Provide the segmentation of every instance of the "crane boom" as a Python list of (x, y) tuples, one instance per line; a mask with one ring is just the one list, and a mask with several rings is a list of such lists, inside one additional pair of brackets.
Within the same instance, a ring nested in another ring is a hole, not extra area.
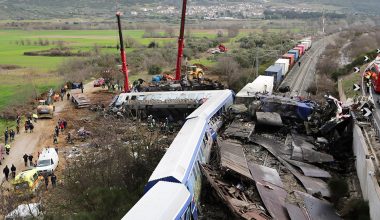
[(184, 37), (185, 19), (186, 14), (186, 10), (187, 0), (183, 0), (182, 10), (181, 21), (180, 31), (178, 41), (178, 50), (176, 67), (176, 71), (175, 80), (180, 80), (181, 74), (181, 64), (183, 55)]
[(128, 70), (127, 65), (126, 56), (124, 48), (122, 32), (121, 25), (120, 17), (122, 13), (118, 12), (116, 14), (118, 25), (119, 36), (120, 44), (120, 53), (122, 64), (122, 71), (124, 75), (124, 92), (128, 92), (130, 91), (129, 87), (128, 74)]

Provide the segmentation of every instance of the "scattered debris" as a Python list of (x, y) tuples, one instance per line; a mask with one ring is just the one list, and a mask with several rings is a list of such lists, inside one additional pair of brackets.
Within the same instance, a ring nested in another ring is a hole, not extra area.
[(252, 177), (248, 168), (248, 167), (244, 152), (242, 147), (241, 144), (236, 141), (232, 140), (221, 140), (219, 137), (217, 141), (218, 143), (219, 148), (220, 146), (221, 162), (221, 166), (224, 168), (230, 169), (250, 179), (252, 179)]
[(233, 138), (231, 137), (237, 138), (243, 140), (248, 140), (250, 136), (251, 136), (255, 129), (255, 123), (253, 122), (243, 122), (239, 120), (234, 120), (228, 127), (223, 134), (226, 138), (227, 137)]

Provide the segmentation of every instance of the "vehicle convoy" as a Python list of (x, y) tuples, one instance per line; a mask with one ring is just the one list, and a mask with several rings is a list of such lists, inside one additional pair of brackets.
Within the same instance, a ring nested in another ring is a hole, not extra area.
[(59, 162), (59, 158), (57, 153), (55, 149), (53, 148), (45, 148), (41, 153), (37, 161), (37, 165), (36, 169), (37, 169), (39, 175), (50, 175), (53, 173), (57, 166)]
[(34, 195), (40, 186), (43, 180), (43, 177), (38, 175), (38, 172), (36, 168), (26, 170), (19, 173), (12, 182), (11, 182), (14, 188), (16, 194), (23, 195)]
[(52, 99), (53, 93), (54, 93), (52, 89), (50, 89), (46, 100), (39, 100), (39, 103), (37, 107), (37, 117), (40, 118), (53, 118), (54, 110), (55, 112), (55, 107), (53, 104)]

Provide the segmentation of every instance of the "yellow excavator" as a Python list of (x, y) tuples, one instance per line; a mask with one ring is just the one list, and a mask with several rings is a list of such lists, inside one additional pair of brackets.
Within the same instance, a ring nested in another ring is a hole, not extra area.
[(194, 65), (192, 65), (187, 67), (187, 77), (189, 81), (191, 81), (195, 79), (202, 79), (204, 75), (204, 73), (203, 69), (198, 67)]
[(52, 100), (53, 91), (54, 90), (50, 89), (46, 100), (39, 100), (39, 102), (37, 108), (37, 117), (40, 118), (53, 118), (54, 110), (55, 112), (55, 106), (51, 103), (53, 103)]

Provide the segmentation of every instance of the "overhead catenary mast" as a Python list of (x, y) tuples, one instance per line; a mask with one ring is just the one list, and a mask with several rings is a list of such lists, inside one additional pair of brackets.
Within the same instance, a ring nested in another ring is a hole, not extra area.
[(121, 17), (121, 12), (117, 12), (116, 14), (118, 25), (119, 36), (120, 44), (120, 53), (122, 65), (122, 69), (121, 69), (124, 75), (124, 92), (130, 92), (129, 86), (128, 75), (128, 70), (127, 65), (126, 56), (124, 48), (122, 32), (121, 26), (120, 15)]
[(183, 0), (182, 8), (181, 23), (179, 36), (178, 41), (178, 50), (176, 67), (176, 71), (175, 80), (180, 80), (181, 76), (181, 64), (183, 55), (184, 39), (185, 18), (186, 14), (186, 10), (187, 0)]

